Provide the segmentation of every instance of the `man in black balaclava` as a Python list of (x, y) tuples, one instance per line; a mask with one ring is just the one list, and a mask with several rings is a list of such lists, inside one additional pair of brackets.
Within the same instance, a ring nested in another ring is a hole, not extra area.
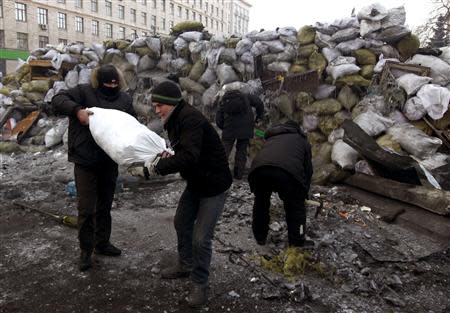
[(96, 143), (91, 135), (88, 125), (90, 112), (88, 107), (96, 107), (121, 110), (135, 116), (135, 112), (132, 105), (132, 98), (126, 93), (121, 90), (123, 82), (117, 69), (111, 65), (104, 65), (92, 71), (91, 84), (82, 84), (68, 90), (63, 90), (52, 98), (52, 103), (56, 112), (69, 117), (68, 154), (68, 160), (74, 163), (74, 172), (78, 201), (78, 235), (81, 252), (79, 263), (79, 271), (85, 271), (92, 267), (92, 261), (91, 257), (93, 252), (109, 256), (119, 256), (122, 251), (110, 243), (111, 227), (111, 210), (118, 171), (118, 166)]

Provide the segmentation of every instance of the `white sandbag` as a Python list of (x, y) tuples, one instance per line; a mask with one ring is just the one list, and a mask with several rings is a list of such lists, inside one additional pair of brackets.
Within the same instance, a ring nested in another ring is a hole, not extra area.
[(68, 47), (68, 51), (73, 54), (81, 54), (82, 50), (83, 52), (84, 46), (83, 44), (75, 44), (73, 45), (72, 45)]
[(433, 84), (445, 85), (450, 82), (450, 64), (444, 61), (437, 57), (429, 55), (425, 55), (415, 54), (413, 58), (404, 63), (411, 64), (420, 64), (418, 65), (426, 66), (431, 68), (431, 72), (430, 76), (433, 80)]
[(45, 55), (40, 58), (45, 59), (46, 59), (50, 60), (54, 58), (57, 54), (58, 56), (58, 51), (57, 51), (53, 49), (49, 50), (46, 54), (45, 52)]
[(345, 133), (344, 129), (340, 128), (337, 128), (332, 131), (328, 137), (328, 141), (330, 144), (334, 144), (336, 141), (344, 138)]
[(222, 47), (218, 48), (213, 48), (209, 49), (206, 55), (206, 58), (208, 65), (209, 68), (216, 69), (219, 61), (220, 55), (225, 48), (226, 47)]
[(135, 66), (137, 66), (139, 62), (140, 56), (138, 54), (134, 53), (127, 53), (126, 52), (125, 57), (128, 62), (129, 63)]
[(327, 66), (326, 70), (327, 74), (331, 75), (334, 80), (336, 80), (341, 77), (357, 73), (360, 71), (360, 67), (354, 64), (341, 64), (343, 65), (331, 66)]
[(280, 72), (288, 72), (291, 66), (291, 63), (287, 62), (273, 62), (268, 65), (267, 68), (269, 71)]
[(329, 35), (316, 31), (315, 42), (316, 45), (320, 48), (326, 48), (324, 47), (332, 48), (336, 46), (336, 43), (333, 42), (330, 35)]
[(254, 62), (254, 57), (250, 52), (246, 52), (242, 54), (240, 60), (246, 64), (253, 64)]
[(64, 118), (57, 121), (56, 125), (49, 130), (45, 135), (44, 140), (46, 148), (50, 148), (62, 142), (62, 139), (64, 134), (67, 129), (69, 124), (69, 120), (68, 118)]
[(359, 160), (355, 165), (355, 172), (357, 173), (361, 173), (372, 176), (375, 176), (375, 173), (373, 169), (368, 162), (369, 161), (363, 160)]
[(219, 87), (217, 84), (213, 84), (203, 93), (202, 98), (202, 102), (204, 106), (208, 107), (212, 107), (216, 96), (219, 91)]
[(348, 29), (343, 29), (338, 31), (331, 36), (332, 41), (338, 43), (355, 39), (356, 38), (359, 36), (359, 28), (346, 28)]
[(156, 67), (165, 72), (167, 72), (169, 71), (169, 67), (172, 60), (172, 55), (169, 53), (166, 53), (162, 54), (160, 59)]
[[(50, 103), (52, 99), (55, 94), (55, 90), (52, 88), (48, 90), (44, 98), (44, 102)], [(1, 113), (0, 115), (1, 117)]]
[(442, 52), (440, 56), (439, 54), (439, 58), (446, 62), (450, 64), (450, 46), (445, 47), (439, 48)]
[(279, 40), (275, 40), (271, 41), (267, 41), (262, 43), (269, 47), (269, 52), (274, 53), (278, 53), (284, 51), (285, 47), (283, 43)]
[(156, 61), (152, 59), (149, 55), (144, 55), (144, 56), (140, 58), (136, 69), (138, 73), (139, 72), (142, 72), (150, 70), (155, 68), (156, 64)]
[(406, 12), (404, 6), (400, 6), (400, 7), (389, 9), (388, 12), (387, 16), (383, 19), (381, 21), (381, 25), (383, 29), (398, 25), (402, 26), (403, 25), (405, 24), (406, 18)]
[(220, 86), (239, 80), (239, 78), (236, 74), (231, 66), (224, 63), (221, 64), (217, 66), (217, 75)]
[(422, 159), (434, 155), (439, 147), (442, 145), (442, 141), (438, 138), (429, 136), (419, 129), (414, 126), (410, 124), (400, 124), (392, 127), (388, 129), (387, 133), (392, 136), (392, 139), (398, 143), (399, 143), (402, 149), (415, 156)]
[(255, 33), (254, 39), (255, 37), (256, 41), (268, 41), (277, 40), (279, 37), (279, 33), (275, 31), (271, 30), (266, 30), (268, 31), (263, 31), (256, 34)]
[(241, 77), (244, 77), (246, 73), (246, 64), (240, 61), (239, 61), (232, 63), (232, 66), (237, 73), (240, 74)]
[(430, 171), (437, 168), (445, 165), (449, 163), (450, 159), (450, 156), (446, 154), (442, 153), (435, 153), (435, 154), (428, 157), (418, 162), (422, 165), (428, 170)]
[(294, 27), (283, 27), (278, 29), (278, 33), (280, 36), (284, 36), (288, 37), (297, 36), (297, 29)]
[(91, 50), (85, 50), (87, 49), (83, 50), (82, 54), (87, 57), (88, 57), (88, 59), (92, 61), (99, 62), (100, 60), (100, 59), (96, 52)]
[(421, 87), (417, 93), (417, 97), (421, 99), (424, 108), (432, 119), (437, 120), (441, 119), (447, 110), (450, 100), (450, 91), (445, 87), (433, 84), (428, 84)]
[(263, 55), (267, 54), (269, 51), (269, 47), (260, 41), (256, 41), (253, 45), (250, 51), (252, 55), (256, 57), (256, 56)]
[(314, 28), (319, 32), (330, 36), (332, 35), (340, 29), (336, 26), (326, 23), (317, 22), (314, 24)]
[(53, 67), (57, 70), (59, 70), (63, 62), (72, 63), (78, 63), (77, 59), (67, 54), (59, 54), (58, 52), (58, 54), (54, 56), (51, 62)]
[(231, 64), (237, 61), (237, 56), (234, 49), (232, 48), (224, 48), (221, 52), (219, 56), (219, 63), (223, 63), (224, 62), (230, 65)]
[(406, 117), (411, 121), (415, 121), (420, 119), (425, 116), (427, 112), (424, 107), (422, 101), (419, 97), (413, 97), (408, 99), (404, 105), (402, 110)]
[(380, 58), (376, 65), (375, 64), (374, 71), (376, 73), (381, 73), (383, 69), (386, 62), (386, 61), (390, 60), (388, 61), (401, 62), (398, 59), (394, 58), (384, 58), (383, 55), (380, 55)]
[(187, 31), (189, 32), (185, 32), (179, 35), (179, 37), (183, 38), (185, 41), (190, 42), (199, 42), (202, 38), (203, 34), (201, 32), (195, 31)]
[(367, 44), (365, 40), (361, 38), (355, 38), (357, 39), (340, 42), (335, 48), (337, 49), (344, 54), (347, 55), (351, 54), (353, 51), (366, 47)]
[(180, 71), (183, 67), (184, 66), (189, 63), (186, 59), (182, 58), (178, 58), (176, 59), (171, 61), (170, 64), (169, 69), (176, 72)]
[(147, 46), (146, 38), (136, 38), (130, 45), (131, 48), (139, 48)]
[(332, 148), (331, 158), (333, 162), (345, 170), (353, 170), (359, 156), (357, 151), (343, 141), (344, 140), (338, 139), (334, 144)]
[(160, 38), (156, 37), (147, 37), (146, 40), (147, 47), (154, 53), (157, 58), (159, 58), (161, 54), (161, 42)]
[(295, 57), (297, 53), (297, 49), (293, 46), (289, 44), (285, 46), (284, 51), (277, 54), (276, 61), (289, 62), (291, 62)]
[(432, 79), (433, 78), (423, 76), (419, 76), (415, 74), (409, 73), (408, 73), (396, 79), (396, 83), (402, 88), (406, 91), (407, 95), (410, 96), (416, 94), (419, 89), (424, 85), (429, 83)]
[(317, 89), (313, 95), (313, 97), (317, 100), (319, 100), (332, 97), (332, 95), (335, 91), (337, 86), (325, 84), (321, 84)]
[(96, 53), (99, 57), (101, 59), (102, 59), (105, 53), (105, 48), (102, 44), (98, 43), (92, 43), (92, 47)]
[(95, 141), (114, 161), (120, 165), (130, 165), (135, 162), (144, 162), (154, 159), (158, 153), (168, 150), (165, 140), (140, 123), (132, 116), (124, 112), (117, 110), (94, 107), (88, 109), (95, 114), (89, 116), (89, 129)]
[(328, 63), (329, 63), (333, 61), (338, 57), (342, 55), (340, 51), (338, 49), (325, 47), (325, 48), (322, 49), (322, 55), (324, 56)]
[(197, 54), (202, 52), (203, 49), (204, 51), (205, 46), (205, 42), (203, 41), (197, 42), (193, 41), (189, 43), (189, 51), (193, 54)]
[(363, 19), (365, 20), (361, 20), (360, 25), (360, 34), (363, 38), (364, 37), (367, 35), (377, 31), (380, 29), (381, 29), (381, 22), (379, 21), (375, 21), (369, 20)]
[(92, 69), (85, 67), (87, 68), (82, 68), (79, 73), (78, 78), (78, 84), (89, 84), (91, 83), (91, 79)]
[(70, 88), (74, 88), (78, 83), (78, 72), (74, 69), (73, 69), (66, 74), (65, 81), (66, 86), (70, 89)]
[(183, 49), (188, 47), (188, 42), (182, 38), (180, 37), (179, 37), (174, 41), (173, 45), (174, 49), (178, 52), (179, 52)]
[(214, 84), (217, 79), (216, 72), (212, 69), (211, 68), (207, 68), (198, 81), (198, 82), (207, 87), (208, 87)]
[(225, 37), (222, 35), (215, 34), (210, 40), (211, 48), (216, 49), (223, 47), (225, 44)]
[(388, 10), (385, 7), (378, 3), (375, 3), (368, 6), (364, 7), (358, 12), (357, 16), (359, 20), (382, 21), (380, 20), (384, 19), (388, 14)]
[(394, 126), (396, 124), (398, 124), (408, 123), (408, 120), (403, 113), (398, 110), (395, 110), (389, 114), (388, 117), (390, 119), (394, 122)]
[(336, 66), (348, 64), (356, 64), (356, 59), (355, 57), (347, 56), (339, 56), (333, 60), (329, 65), (334, 66)]
[(59, 93), (59, 91), (63, 90), (67, 90), (68, 88), (64, 81), (55, 81), (53, 85), (53, 89), (55, 90), (55, 94)]
[(339, 29), (355, 28), (359, 28), (359, 22), (357, 18), (358, 17), (349, 17), (347, 18), (339, 19), (332, 22), (330, 25), (338, 28)]
[(253, 45), (253, 43), (250, 39), (246, 38), (244, 38), (238, 42), (235, 49), (236, 54), (239, 56), (243, 54), (251, 49)]
[(357, 125), (361, 127), (362, 130), (372, 137), (377, 136), (386, 131), (390, 127), (394, 125), (393, 121), (375, 112), (371, 111), (366, 112), (362, 113), (355, 118), (354, 121)]
[(310, 115), (304, 115), (302, 119), (302, 126), (305, 131), (309, 132), (313, 131), (317, 129), (319, 123), (319, 119), (317, 115), (313, 114), (308, 114)]

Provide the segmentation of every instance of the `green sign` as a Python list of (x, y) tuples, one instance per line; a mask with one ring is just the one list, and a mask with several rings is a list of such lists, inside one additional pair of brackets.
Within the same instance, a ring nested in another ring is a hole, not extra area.
[(255, 136), (262, 138), (264, 138), (265, 134), (265, 132), (264, 131), (259, 129), (256, 129), (254, 130)]
[(21, 50), (5, 49), (0, 49), (0, 59), (7, 60), (16, 60), (19, 58), (25, 60), (27, 59), (30, 54), (28, 51)]

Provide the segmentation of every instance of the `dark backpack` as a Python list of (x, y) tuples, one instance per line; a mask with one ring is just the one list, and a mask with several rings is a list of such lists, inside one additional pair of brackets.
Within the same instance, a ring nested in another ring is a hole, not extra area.
[(221, 103), (223, 107), (224, 113), (230, 115), (234, 115), (245, 114), (249, 112), (250, 107), (249, 101), (246, 95), (242, 93), (238, 90), (230, 90), (225, 93), (222, 98)]

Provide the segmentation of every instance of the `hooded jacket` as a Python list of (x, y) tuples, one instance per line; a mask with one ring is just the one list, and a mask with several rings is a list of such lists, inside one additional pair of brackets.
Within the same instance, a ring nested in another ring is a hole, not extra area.
[(299, 127), (297, 123), (289, 121), (283, 124), (276, 125), (266, 131), (265, 137), (266, 141), (262, 149), (253, 160), (249, 175), (249, 179), (254, 171), (264, 166), (272, 166), (280, 168), (292, 175), (302, 186), (307, 192), (309, 191), (313, 169), (311, 159), (311, 147), (307, 140), (306, 136)]
[[(52, 101), (52, 105), (58, 114), (69, 116), (68, 145), (68, 160), (79, 165), (90, 166), (95, 166), (104, 162), (114, 162), (109, 157), (95, 142), (90, 132), (88, 125), (82, 125), (79, 121), (76, 115), (79, 110), (91, 107), (98, 107), (108, 109), (115, 109), (123, 111), (136, 117), (132, 104), (132, 98), (126, 93), (120, 90), (117, 94), (110, 96), (104, 94), (98, 89), (97, 70), (94, 70), (91, 77), (91, 84), (83, 84), (67, 90), (63, 90), (53, 97)], [(120, 78), (119, 86), (122, 87), (124, 83), (123, 79), (119, 74)]]
[(232, 178), (224, 148), (216, 131), (201, 112), (183, 101), (176, 106), (167, 120), (164, 126), (167, 131), (172, 148), (175, 152), (174, 156), (167, 158), (161, 159), (156, 166), (156, 170), (159, 174), (164, 175), (179, 172), (182, 177), (187, 181), (187, 189), (201, 197), (211, 197), (224, 192), (231, 186)]

